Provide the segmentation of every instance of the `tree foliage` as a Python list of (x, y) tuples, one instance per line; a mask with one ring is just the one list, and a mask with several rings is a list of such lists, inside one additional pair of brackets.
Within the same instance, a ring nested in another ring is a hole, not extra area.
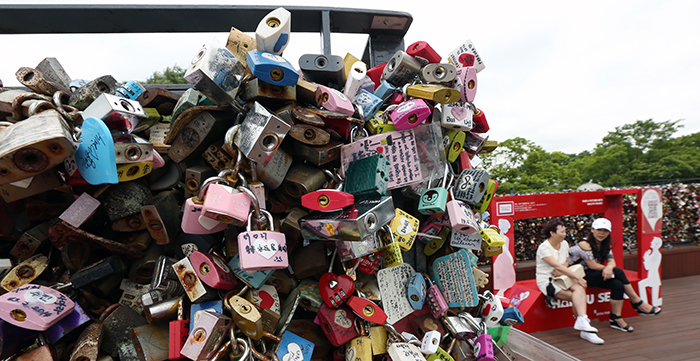
[(545, 191), (558, 191), (568, 188), (574, 188), (585, 182), (590, 181), (606, 186), (640, 185), (647, 181), (690, 179), (700, 177), (700, 133), (673, 138), (674, 134), (681, 128), (680, 120), (659, 122), (649, 119), (617, 127), (603, 138), (592, 151), (585, 151), (578, 154), (567, 154), (560, 152), (548, 152), (533, 142), (519, 137), (503, 141), (493, 153), (483, 156), (484, 166), (493, 178), (499, 181), (499, 189), (506, 191), (512, 189), (518, 192)]
[(163, 72), (157, 71), (143, 83), (148, 84), (188, 84), (184, 77), (186, 70), (177, 65), (172, 66), (174, 67), (167, 67)]

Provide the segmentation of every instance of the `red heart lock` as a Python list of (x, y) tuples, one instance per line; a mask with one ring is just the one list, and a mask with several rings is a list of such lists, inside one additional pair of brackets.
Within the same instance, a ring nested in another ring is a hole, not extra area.
[(261, 298), (260, 307), (264, 309), (268, 309), (272, 307), (274, 303), (275, 302), (273, 298), (268, 292), (264, 291), (259, 291), (257, 295)]
[(470, 67), (474, 65), (475, 57), (475, 56), (469, 53), (463, 53), (458, 57), (458, 61), (464, 66), (466, 67)]
[(347, 300), (354, 292), (355, 288), (353, 279), (346, 275), (337, 275), (329, 272), (323, 275), (320, 279), (319, 284), (319, 288), (321, 296), (326, 305), (331, 308), (337, 308), (347, 301)]

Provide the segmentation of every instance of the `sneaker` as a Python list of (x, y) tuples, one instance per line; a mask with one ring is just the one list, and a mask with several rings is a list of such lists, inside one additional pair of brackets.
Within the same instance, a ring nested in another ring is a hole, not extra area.
[(591, 333), (596, 333), (599, 331), (594, 327), (590, 326), (590, 321), (587, 316), (580, 316), (575, 319), (577, 320), (576, 321), (574, 327), (575, 330), (588, 332)]
[(594, 344), (600, 345), (604, 344), (604, 340), (601, 338), (595, 333), (581, 331), (580, 335), (581, 338)]

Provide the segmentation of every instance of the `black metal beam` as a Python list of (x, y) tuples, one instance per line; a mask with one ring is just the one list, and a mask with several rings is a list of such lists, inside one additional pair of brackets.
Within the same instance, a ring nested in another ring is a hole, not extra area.
[[(212, 5), (201, 6), (197, 5), (0, 5), (0, 34), (45, 34), (68, 33), (137, 33), (186, 32), (228, 32), (232, 26), (244, 32), (254, 32), (260, 20), (276, 6)], [(371, 34), (378, 33), (403, 38), (412, 22), (412, 16), (405, 12), (342, 8), (291, 6), (284, 7), (292, 13), (292, 32), (323, 32), (322, 11), (330, 11), (330, 31), (338, 33), (360, 33)]]

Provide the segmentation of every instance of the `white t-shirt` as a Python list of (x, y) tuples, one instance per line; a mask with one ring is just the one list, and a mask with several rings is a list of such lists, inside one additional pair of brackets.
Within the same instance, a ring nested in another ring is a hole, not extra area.
[(554, 248), (549, 241), (546, 240), (538, 246), (536, 261), (536, 279), (537, 285), (541, 292), (546, 295), (546, 288), (549, 282), (549, 278), (554, 270), (555, 268), (542, 259), (545, 257), (552, 256), (561, 264), (568, 267), (567, 259), (569, 256), (569, 244), (565, 241), (561, 241), (559, 250), (554, 249)]

